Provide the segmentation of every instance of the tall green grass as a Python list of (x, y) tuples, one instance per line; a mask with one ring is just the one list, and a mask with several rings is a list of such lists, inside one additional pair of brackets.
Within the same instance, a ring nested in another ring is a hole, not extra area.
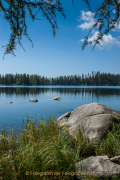
[[(63, 172), (75, 172), (75, 163), (86, 158), (90, 156), (107, 155), (110, 157), (114, 157), (115, 156), (120, 155), (120, 124), (114, 124), (112, 131), (107, 132), (104, 139), (96, 146), (92, 145), (90, 141), (84, 137), (80, 131), (77, 136), (77, 141), (72, 137), (66, 129), (60, 128), (58, 126), (55, 118), (51, 117), (45, 121), (39, 121), (35, 126), (35, 121), (28, 119), (25, 126), (20, 134), (16, 135), (12, 129), (9, 135), (5, 130), (1, 130), (0, 141), (0, 178), (7, 180), (23, 179), (27, 180), (52, 179), (77, 179), (77, 177), (73, 175), (69, 175), (65, 176)], [(90, 180), (95, 179), (110, 179), (108, 178), (81, 177), (81, 179), (86, 179)], [(59, 173), (55, 177), (55, 172)], [(112, 178), (116, 179), (119, 177), (114, 177)]]

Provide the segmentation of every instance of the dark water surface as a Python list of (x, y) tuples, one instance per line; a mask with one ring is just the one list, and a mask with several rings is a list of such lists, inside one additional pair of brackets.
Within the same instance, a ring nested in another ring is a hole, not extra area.
[[(9, 129), (14, 128), (16, 131), (22, 128), (23, 120), (24, 119), (26, 120), (27, 116), (34, 118), (41, 120), (43, 118), (48, 118), (51, 116), (53, 116), (57, 118), (67, 112), (72, 111), (76, 108), (82, 105), (96, 102), (102, 104), (103, 104), (109, 107), (120, 111), (120, 86), (66, 86), (0, 86), (0, 128), (4, 128), (8, 127)], [(37, 103), (33, 103), (28, 100), (31, 98), (39, 99)], [(55, 96), (60, 96), (62, 99), (58, 101), (52, 100)], [(11, 105), (10, 102), (14, 102)]]

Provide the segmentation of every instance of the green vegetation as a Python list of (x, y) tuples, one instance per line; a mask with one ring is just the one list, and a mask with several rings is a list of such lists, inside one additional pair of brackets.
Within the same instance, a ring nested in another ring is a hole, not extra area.
[[(95, 146), (79, 132), (77, 136), (77, 140), (70, 136), (67, 130), (58, 127), (57, 123), (55, 118), (51, 117), (45, 121), (40, 121), (36, 124), (34, 120), (27, 119), (26, 125), (23, 129), (21, 133), (17, 136), (12, 128), (10, 135), (3, 129), (1, 132), (0, 139), (0, 178), (12, 180), (17, 179), (33, 180), (33, 179), (37, 180), (41, 179), (45, 180), (50, 179), (77, 179), (77, 176), (68, 176), (62, 175), (62, 171), (67, 172), (75, 172), (75, 163), (86, 158), (90, 156), (107, 155), (110, 157), (114, 157), (115, 156), (120, 155), (120, 124), (114, 124), (113, 128), (111, 132), (107, 132), (104, 139), (100, 143), (98, 146)], [(57, 172), (61, 174), (58, 175), (43, 175), (42, 172), (53, 173)], [(99, 179), (110, 179), (108, 178), (99, 178), (87, 177), (87, 180)], [(41, 178), (40, 175), (33, 175), (33, 172), (41, 172)], [(116, 176), (111, 179), (118, 179)], [(28, 174), (25, 173), (28, 172)]]
[[(34, 0), (30, 1), (26, 0), (18, 0), (12, 1), (4, 0), (2, 1), (0, 0), (0, 10), (2, 13), (3, 18), (9, 23), (11, 31), (9, 42), (5, 47), (5, 51), (4, 55), (7, 54), (13, 54), (13, 56), (15, 56), (14, 52), (16, 49), (16, 45), (18, 44), (25, 50), (21, 43), (22, 37), (26, 36), (33, 46), (32, 40), (31, 40), (27, 31), (28, 27), (28, 25), (26, 19), (28, 13), (30, 19), (32, 19), (32, 21), (37, 20), (43, 20), (41, 16), (46, 18), (50, 24), (52, 28), (54, 37), (56, 33), (56, 29), (58, 29), (57, 22), (57, 16), (58, 12), (65, 18), (67, 17), (65, 16), (61, 1), (59, 0), (53, 1), (55, 0), (40, 0), (38, 1)], [(101, 41), (104, 35), (107, 35), (110, 31), (115, 29), (118, 22), (119, 25), (120, 13), (120, 2), (117, 0), (103, 0), (105, 1), (101, 2), (101, 6), (96, 9), (95, 14), (95, 22), (92, 27), (88, 34), (85, 38), (83, 43), (82, 50), (84, 49), (86, 45), (91, 44), (89, 45), (93, 44), (93, 50), (96, 45), (100, 45), (101, 47)], [(94, 28), (97, 29), (98, 34), (96, 38), (91, 41), (89, 41), (89, 36), (90, 34)], [(84, 0), (84, 1), (91, 12), (92, 14), (91, 2), (88, 1), (90, 0)], [(74, 0), (72, 0), (73, 6), (74, 4)]]
[(42, 76), (34, 74), (35, 75), (23, 74), (17, 74), (13, 75), (13, 74), (0, 75), (0, 84), (9, 85), (84, 85), (106, 86), (120, 86), (120, 74), (116, 74), (105, 73), (101, 73), (98, 71), (96, 72), (92, 71), (92, 73), (87, 75), (82, 74), (82, 76), (79, 75), (63, 76), (58, 77), (54, 78), (49, 78)]

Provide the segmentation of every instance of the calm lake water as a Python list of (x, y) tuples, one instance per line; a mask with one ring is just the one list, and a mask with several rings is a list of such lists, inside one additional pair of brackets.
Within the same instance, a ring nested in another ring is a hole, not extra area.
[[(0, 86), (0, 128), (5, 128), (7, 127), (9, 129), (14, 128), (15, 131), (19, 131), (22, 127), (23, 121), (24, 118), (26, 122), (26, 120), (28, 116), (36, 119), (36, 121), (48, 118), (51, 116), (53, 116), (57, 118), (67, 112), (72, 111), (76, 108), (82, 105), (96, 102), (102, 104), (103, 104), (109, 107), (120, 111), (120, 86), (109, 86), (103, 87), (105, 86)], [(32, 98), (38, 99), (38, 102), (34, 103), (28, 100)], [(62, 99), (58, 101), (52, 99), (57, 96), (60, 96)], [(10, 102), (14, 102), (11, 105)]]

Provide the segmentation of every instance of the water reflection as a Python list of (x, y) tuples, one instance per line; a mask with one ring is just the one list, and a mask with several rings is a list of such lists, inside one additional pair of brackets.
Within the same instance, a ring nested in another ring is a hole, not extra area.
[(76, 96), (81, 94), (82, 96), (86, 96), (90, 95), (98, 97), (103, 96), (101, 97), (115, 95), (120, 95), (120, 88), (112, 88), (114, 89), (107, 87), (109, 88), (99, 88), (101, 87), (96, 88), (92, 87), (94, 88), (69, 88), (71, 87), (67, 88), (61, 88), (57, 87), (59, 88), (50, 87), (49, 89), (49, 87), (45, 88), (47, 87), (42, 88), (38, 87), (37, 88), (33, 87), (35, 88), (24, 87), (20, 88), (22, 87), (0, 87), (0, 94), (11, 95), (18, 95), (22, 96), (31, 95), (37, 95), (39, 94), (54, 93), (52, 94), (56, 93), (61, 95), (65, 94), (64, 95), (68, 94), (66, 95), (72, 95)]
[[(22, 126), (22, 123), (24, 118), (26, 119), (27, 116), (30, 111), (31, 118), (37, 118), (41, 120), (45, 117), (46, 118), (50, 118), (48, 117), (53, 116), (57, 118), (64, 114), (64, 113), (72, 111), (76, 108), (82, 105), (96, 102), (102, 104), (103, 104), (113, 109), (119, 110), (120, 112), (120, 87), (95, 87), (85, 86), (87, 87), (79, 86), (81, 87), (75, 86), (39, 86), (35, 87), (35, 86), (30, 87), (24, 86), (13, 86), (9, 87), (5, 86), (0, 86), (0, 127), (2, 128), (4, 127), (15, 128), (19, 127), (19, 130)], [(32, 103), (28, 100), (31, 98), (38, 99), (38, 103)], [(59, 101), (53, 101), (53, 98), (57, 96), (60, 96), (62, 99)], [(12, 103), (10, 105), (10, 102), (14, 102)]]

